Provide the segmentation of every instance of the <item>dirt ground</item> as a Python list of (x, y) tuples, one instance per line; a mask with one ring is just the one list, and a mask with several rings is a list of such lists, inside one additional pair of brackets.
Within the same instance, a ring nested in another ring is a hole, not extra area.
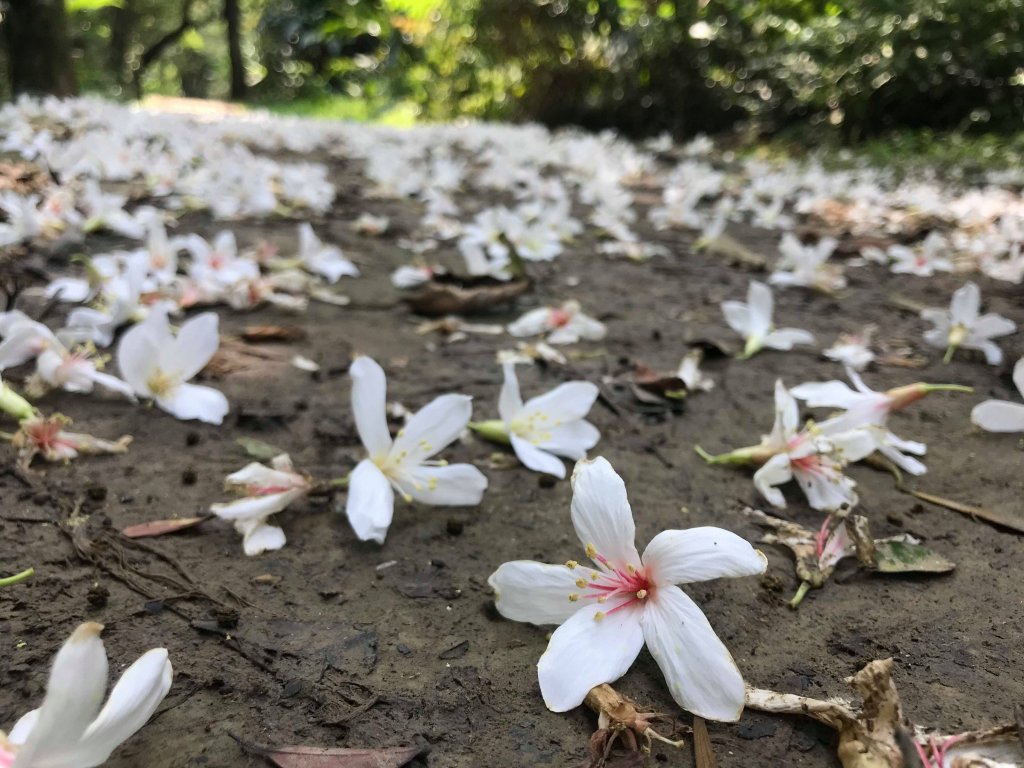
[[(217, 520), (180, 534), (131, 542), (116, 533), (127, 524), (199, 513), (224, 496), (223, 477), (249, 461), (235, 439), (253, 437), (289, 451), (298, 468), (322, 478), (344, 476), (362, 455), (349, 406), (348, 362), (353, 351), (371, 354), (388, 370), (389, 398), (415, 409), (443, 391), (472, 394), (477, 418), (494, 418), (501, 375), (494, 352), (514, 345), (509, 337), (476, 336), (453, 346), (416, 333), (417, 319), (400, 303), (388, 274), (408, 258), (394, 243), (419, 220), (417, 203), (363, 199), (361, 178), (350, 168), (334, 167), (341, 193), (329, 217), (312, 222), (325, 241), (340, 244), (364, 273), (344, 286), (354, 301), (348, 309), (313, 303), (306, 314), (219, 311), (225, 336), (256, 324), (298, 324), (309, 338), (286, 349), (285, 363), (260, 362), (210, 380), (227, 394), (233, 410), (222, 428), (178, 421), (160, 412), (114, 400), (52, 392), (40, 405), (70, 415), (82, 432), (135, 438), (128, 456), (88, 458), (20, 478), (10, 471), (0, 476), (0, 563), (5, 574), (34, 565), (36, 577), (0, 591), (0, 726), (41, 702), (51, 656), (79, 621), (102, 622), (113, 675), (149, 647), (167, 646), (176, 672), (173, 688), (152, 722), (113, 755), (111, 768), (264, 765), (242, 751), (231, 735), (258, 743), (366, 747), (418, 744), (430, 750), (412, 766), (574, 766), (583, 761), (596, 718), (586, 709), (555, 715), (542, 706), (534, 667), (546, 644), (546, 630), (503, 620), (494, 609), (485, 579), (500, 563), (517, 558), (557, 562), (581, 556), (569, 519), (569, 482), (548, 483), (521, 467), (494, 468), (494, 447), (471, 439), (452, 447), (448, 459), (475, 462), (491, 479), (482, 506), (475, 509), (418, 508), (400, 503), (385, 546), (358, 542), (340, 511), (345, 497), (311, 499), (277, 516), (289, 541), (281, 551), (247, 559), (231, 525)], [(889, 474), (855, 466), (863, 507), (878, 536), (910, 532), (958, 564), (952, 575), (926, 578), (885, 577), (842, 566), (835, 581), (791, 612), (785, 604), (797, 586), (788, 552), (768, 546), (769, 577), (704, 583), (688, 589), (732, 652), (749, 684), (819, 697), (846, 695), (845, 678), (871, 659), (893, 656), (906, 711), (915, 722), (954, 731), (1008, 721), (1024, 696), (1024, 578), (1024, 538), (898, 492)], [(764, 508), (745, 469), (706, 466), (692, 451), (697, 442), (713, 453), (756, 442), (772, 425), (772, 383), (842, 378), (842, 368), (811, 350), (761, 353), (751, 360), (710, 359), (705, 366), (718, 382), (713, 392), (691, 396), (679, 412), (646, 413), (626, 393), (607, 390), (619, 413), (599, 403), (591, 416), (604, 435), (594, 454), (606, 456), (627, 483), (641, 547), (661, 529), (715, 524), (754, 540), (762, 533), (738, 511), (747, 503)], [(814, 331), (822, 346), (870, 321), (879, 325), (880, 344), (910, 343), (931, 360), (921, 371), (883, 366), (865, 375), (876, 390), (920, 379), (973, 385), (977, 395), (933, 395), (893, 421), (896, 434), (928, 443), (929, 474), (912, 482), (920, 489), (1006, 513), (1022, 514), (1021, 444), (1018, 436), (983, 434), (969, 424), (970, 406), (990, 396), (1014, 399), (1008, 365), (993, 370), (968, 352), (946, 365), (920, 341), (923, 322), (888, 299), (894, 293), (924, 304), (944, 307), (961, 277), (904, 278), (872, 266), (849, 270), (850, 285), (839, 300), (799, 289), (777, 290), (776, 321)], [(586, 354), (566, 369), (520, 368), (524, 396), (536, 394), (577, 375), (596, 382), (640, 362), (672, 371), (692, 338), (729, 336), (718, 306), (724, 298), (743, 298), (750, 275), (694, 250), (690, 236), (639, 227), (646, 239), (667, 245), (672, 255), (641, 264), (596, 255), (589, 235), (553, 263), (529, 265), (537, 290), (493, 322), (509, 321), (527, 308), (576, 296), (610, 328), (605, 342), (578, 345)], [(709, 726), (721, 768), (836, 766), (834, 736), (808, 721), (747, 712), (738, 724)], [(679, 712), (646, 650), (616, 688), (654, 711)], [(272, 220), (232, 224), (242, 246), (266, 237), (285, 246), (294, 241), (294, 221)], [(1020, 288), (981, 280), (987, 307), (1024, 324)], [(391, 216), (394, 228), (380, 239), (357, 236), (347, 224), (363, 211)], [(812, 528), (821, 522), (790, 486), (787, 516)], [(655, 748), (651, 765), (692, 766), (692, 751)], [(754, 248), (774, 256), (775, 234), (742, 229), (732, 233)], [(191, 213), (178, 229), (212, 236), (224, 225)], [(295, 352), (317, 360), (323, 371), (310, 375), (286, 364)], [(1020, 333), (1002, 343), (1011, 365), (1024, 349)], [(90, 251), (116, 243), (94, 237)]]

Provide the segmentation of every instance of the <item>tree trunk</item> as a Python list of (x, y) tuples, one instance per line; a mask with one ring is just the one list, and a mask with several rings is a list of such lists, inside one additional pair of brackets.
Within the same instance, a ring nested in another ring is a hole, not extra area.
[(77, 91), (72, 62), (64, 0), (7, 0), (3, 23), (8, 55), (8, 65), (11, 87), (13, 94), (30, 93), (43, 93), (65, 96), (73, 95)]
[(128, 81), (128, 64), (127, 57), (130, 40), (136, 18), (133, 5), (133, 0), (123, 0), (122, 6), (111, 6), (108, 10), (111, 15), (110, 24), (111, 29), (110, 46), (108, 52), (108, 65), (118, 84), (125, 85)]
[(226, 23), (230, 65), (230, 100), (243, 100), (246, 95), (246, 88), (244, 64), (241, 48), (241, 16), (239, 4), (239, 0), (224, 0), (224, 18)]

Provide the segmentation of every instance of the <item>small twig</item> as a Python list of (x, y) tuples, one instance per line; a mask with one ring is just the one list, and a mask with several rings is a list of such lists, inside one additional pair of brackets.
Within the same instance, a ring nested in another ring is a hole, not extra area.
[(707, 730), (705, 722), (700, 716), (694, 716), (693, 721), (693, 738), (695, 758), (697, 768), (718, 768), (718, 765)]

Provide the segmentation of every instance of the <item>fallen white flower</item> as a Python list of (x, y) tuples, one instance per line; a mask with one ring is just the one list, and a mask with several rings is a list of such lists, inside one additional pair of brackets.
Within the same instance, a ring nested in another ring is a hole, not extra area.
[(529, 311), (508, 326), (508, 332), (514, 337), (526, 337), (547, 334), (546, 341), (551, 344), (570, 344), (582, 340), (602, 340), (607, 332), (605, 325), (599, 321), (584, 314), (579, 303), (574, 300), (568, 300), (559, 307), (544, 307)]
[(997, 365), (1002, 362), (1003, 352), (991, 339), (1014, 333), (1018, 328), (1013, 321), (994, 313), (980, 315), (981, 297), (980, 290), (974, 282), (968, 282), (954, 293), (949, 309), (926, 308), (921, 311), (921, 318), (935, 325), (924, 333), (925, 341), (935, 347), (947, 349), (943, 361), (948, 363), (958, 347), (983, 351), (989, 365)]
[[(994, 432), (1019, 432), (1024, 431), (1024, 404), (1001, 400), (987, 400), (974, 407), (971, 414), (971, 419), (974, 424), (987, 431)], [(1024, 397), (1024, 358), (1020, 358), (1014, 366), (1013, 375), (1013, 381), (1019, 393)]]
[(721, 306), (723, 314), (730, 327), (744, 338), (745, 344), (741, 359), (749, 358), (765, 347), (785, 351), (792, 349), (795, 344), (809, 344), (814, 342), (814, 337), (809, 331), (793, 328), (775, 329), (773, 323), (774, 300), (771, 289), (759, 281), (750, 281), (746, 303), (732, 300), (723, 302)]
[(733, 533), (714, 527), (662, 531), (651, 541), (641, 557), (635, 548), (635, 525), (623, 481), (604, 458), (579, 462), (573, 474), (572, 520), (579, 539), (594, 568), (571, 561), (561, 566), (521, 560), (504, 564), (489, 577), (498, 611), (508, 619), (536, 624), (559, 624), (538, 664), (538, 678), (545, 703), (552, 711), (563, 712), (580, 705), (592, 687), (617, 680), (627, 671), (646, 644), (665, 677), (674, 700), (683, 708), (706, 719), (738, 721), (744, 705), (744, 682), (736, 664), (698, 606), (675, 584), (762, 574), (767, 566), (766, 557)]

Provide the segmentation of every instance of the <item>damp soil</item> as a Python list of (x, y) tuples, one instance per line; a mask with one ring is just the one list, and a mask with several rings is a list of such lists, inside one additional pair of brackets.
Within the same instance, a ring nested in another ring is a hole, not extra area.
[[(231, 735), (257, 743), (365, 747), (419, 744), (426, 750), (413, 766), (575, 766), (584, 761), (596, 718), (583, 708), (561, 715), (544, 709), (534, 666), (546, 643), (546, 630), (504, 620), (495, 612), (485, 579), (499, 564), (514, 558), (558, 562), (582, 556), (569, 521), (570, 488), (491, 457), (501, 449), (470, 439), (451, 448), (446, 458), (477, 463), (491, 485), (480, 508), (429, 508), (400, 504), (385, 545), (357, 542), (341, 511), (345, 496), (313, 498), (277, 516), (289, 539), (283, 550), (247, 559), (230, 524), (215, 520), (178, 534), (132, 542), (117, 533), (128, 524), (199, 514), (223, 495), (223, 477), (250, 461), (235, 440), (255, 438), (290, 452), (297, 467), (319, 478), (344, 476), (360, 457), (345, 374), (353, 351), (373, 355), (388, 371), (389, 397), (414, 410), (444, 391), (472, 394), (477, 418), (494, 417), (500, 378), (495, 352), (514, 345), (508, 337), (475, 336), (455, 345), (416, 332), (418, 322), (389, 283), (389, 272), (408, 259), (395, 241), (412, 230), (421, 214), (416, 203), (370, 199), (355, 168), (331, 160), (340, 194), (329, 215), (312, 221), (324, 241), (339, 243), (360, 266), (364, 277), (343, 284), (353, 303), (347, 309), (313, 303), (305, 314), (219, 309), (223, 336), (237, 335), (250, 325), (298, 325), (307, 338), (287, 345), (260, 344), (206, 380), (225, 391), (233, 408), (222, 428), (177, 421), (156, 409), (100, 398), (51, 392), (39, 405), (72, 416), (78, 429), (106, 437), (133, 435), (130, 453), (13, 473), (13, 449), (4, 449), (0, 490), (0, 558), (5, 574), (34, 565), (35, 577), (0, 591), (0, 723), (9, 725), (42, 699), (50, 658), (78, 622), (102, 622), (113, 675), (149, 647), (167, 646), (175, 669), (174, 686), (153, 720), (110, 759), (112, 768), (263, 765), (242, 751)], [(952, 575), (923, 578), (884, 577), (846, 566), (795, 612), (785, 607), (797, 584), (787, 552), (767, 546), (768, 576), (706, 583), (689, 588), (752, 685), (819, 697), (847, 695), (844, 679), (869, 660), (893, 656), (906, 711), (915, 722), (952, 731), (1006, 722), (1024, 695), (1024, 540), (1015, 534), (902, 494), (884, 471), (853, 467), (875, 535), (913, 534), (958, 564)], [(746, 362), (711, 356), (705, 364), (718, 386), (671, 409), (639, 404), (627, 391), (609, 387), (591, 415), (604, 436), (597, 449), (626, 480), (641, 545), (665, 528), (718, 525), (755, 540), (762, 532), (739, 512), (744, 505), (761, 506), (747, 470), (705, 466), (692, 450), (696, 443), (713, 452), (756, 442), (773, 418), (772, 385), (841, 377), (841, 367), (811, 351), (765, 352)], [(972, 384), (977, 395), (933, 395), (893, 422), (898, 435), (927, 442), (929, 471), (913, 487), (989, 509), (1022, 516), (1022, 449), (1018, 436), (981, 434), (969, 425), (969, 407), (986, 397), (1014, 398), (1008, 364), (994, 369), (968, 353), (943, 366), (940, 353), (921, 347), (922, 322), (890, 301), (893, 293), (926, 305), (943, 306), (961, 279), (901, 277), (872, 266), (849, 270), (850, 286), (838, 299), (799, 289), (777, 291), (777, 322), (810, 329), (824, 343), (873, 322), (883, 346), (908, 345), (931, 361), (921, 371), (881, 365), (866, 376), (877, 390), (919, 379)], [(609, 325), (606, 341), (582, 345), (570, 368), (521, 367), (520, 380), (527, 397), (575, 376), (597, 382), (641, 364), (672, 371), (690, 340), (727, 337), (718, 304), (744, 295), (751, 275), (695, 249), (686, 233), (658, 233), (639, 227), (644, 238), (665, 245), (672, 255), (638, 263), (596, 255), (595, 240), (585, 236), (552, 264), (529, 264), (535, 291), (489, 321), (508, 322), (526, 308), (575, 297)], [(836, 765), (834, 735), (809, 721), (747, 712), (737, 725), (709, 724), (712, 743), (721, 768)], [(674, 705), (647, 651), (615, 686), (646, 709), (686, 716)], [(295, 237), (293, 220), (232, 222), (242, 246), (267, 238), (287, 250)], [(981, 280), (988, 307), (1024, 325), (1020, 288)], [(392, 231), (377, 239), (355, 235), (348, 224), (364, 211), (392, 217)], [(822, 521), (789, 486), (787, 517), (814, 529)], [(754, 250), (774, 256), (774, 234), (739, 228), (731, 233)], [(651, 765), (693, 766), (692, 752), (655, 746)], [(211, 236), (225, 225), (190, 213), (178, 229)], [(58, 271), (60, 259), (33, 252), (21, 265)], [(310, 375), (288, 364), (294, 353), (319, 361), (321, 372)], [(1019, 334), (1003, 344), (1010, 362), (1024, 350)], [(97, 236), (87, 244), (94, 253), (122, 242)], [(454, 250), (442, 248), (439, 259), (456, 265)]]

